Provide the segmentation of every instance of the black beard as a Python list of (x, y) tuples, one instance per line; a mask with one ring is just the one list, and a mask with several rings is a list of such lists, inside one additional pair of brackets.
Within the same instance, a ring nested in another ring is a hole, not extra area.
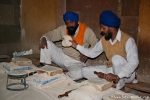
[(107, 41), (111, 39), (112, 37), (112, 32), (108, 32), (107, 36), (106, 34), (105, 36), (105, 40), (107, 40)]
[(103, 32), (99, 33), (103, 36), (105, 36), (105, 40), (107, 40), (107, 41), (111, 39), (112, 37), (112, 32), (109, 31), (106, 36), (106, 33)]
[(76, 31), (78, 27), (78, 25), (74, 27), (67, 27), (68, 31), (68, 35), (74, 36)]
[(103, 36), (105, 36), (105, 33), (103, 32), (99, 33)]

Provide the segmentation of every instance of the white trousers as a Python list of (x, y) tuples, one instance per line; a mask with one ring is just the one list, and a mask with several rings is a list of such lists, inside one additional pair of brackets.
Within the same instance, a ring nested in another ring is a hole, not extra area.
[[(124, 58), (119, 55), (116, 55), (112, 57), (112, 61), (113, 67), (108, 68), (106, 65), (94, 66), (84, 67), (82, 70), (83, 77), (87, 78), (88, 79), (95, 78), (99, 77), (95, 74), (94, 75), (94, 71), (106, 73), (105, 74), (111, 73), (117, 75), (122, 69), (122, 68), (127, 62)], [(128, 78), (121, 78), (116, 86), (116, 89), (120, 89), (126, 84), (124, 83), (129, 83), (134, 81), (135, 77), (135, 72)]]
[(48, 50), (47, 48), (41, 49), (40, 56), (40, 62), (42, 63), (51, 64), (51, 62), (53, 62), (58, 65), (58, 66), (62, 68), (65, 68), (69, 71), (65, 74), (67, 75), (73, 79), (73, 80), (77, 80), (83, 78), (83, 76), (81, 72), (82, 69), (84, 64), (82, 64), (84, 63), (71, 58), (63, 53), (62, 49), (57, 47), (53, 42), (49, 41), (47, 41)]

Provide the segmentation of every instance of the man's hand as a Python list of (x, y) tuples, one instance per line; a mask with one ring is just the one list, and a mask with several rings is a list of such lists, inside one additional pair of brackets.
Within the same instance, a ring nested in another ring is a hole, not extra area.
[(105, 74), (104, 77), (106, 80), (111, 82), (114, 81), (112, 82), (118, 83), (118, 82), (120, 78), (116, 75), (109, 73), (110, 74)]
[(40, 50), (41, 48), (44, 49), (45, 47), (48, 48), (46, 39), (47, 38), (43, 37), (40, 42), (39, 47)]
[(112, 80), (115, 84), (119, 82), (118, 81), (121, 79), (116, 75), (112, 74), (111, 73), (107, 74), (100, 72), (94, 71), (94, 74), (98, 75), (99, 78), (102, 78), (108, 81), (112, 82)]
[(80, 61), (85, 63), (87, 61), (88, 57), (82, 54), (80, 54), (79, 58), (80, 56)]
[(78, 44), (75, 40), (68, 40), (73, 44), (71, 46), (76, 49), (76, 48)]
[(94, 71), (94, 75), (95, 73), (99, 78), (103, 78), (104, 79), (105, 74), (101, 72)]

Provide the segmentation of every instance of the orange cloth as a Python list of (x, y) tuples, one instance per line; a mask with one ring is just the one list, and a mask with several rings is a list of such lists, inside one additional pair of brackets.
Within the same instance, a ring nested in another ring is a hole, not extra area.
[[(80, 27), (79, 25), (79, 31), (76, 36), (77, 37), (72, 37), (78, 44), (83, 45), (84, 35), (85, 31), (87, 27), (87, 25), (83, 23), (79, 22)], [(66, 33), (68, 36), (68, 30), (66, 28)]]

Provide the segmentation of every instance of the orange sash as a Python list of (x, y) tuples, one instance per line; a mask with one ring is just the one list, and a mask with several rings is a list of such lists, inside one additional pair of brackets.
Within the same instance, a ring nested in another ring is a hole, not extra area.
[[(77, 37), (72, 37), (78, 44), (83, 45), (84, 34), (87, 27), (88, 26), (80, 22), (79, 23), (79, 31), (76, 36)], [(66, 28), (66, 33), (68, 36), (68, 30)]]

